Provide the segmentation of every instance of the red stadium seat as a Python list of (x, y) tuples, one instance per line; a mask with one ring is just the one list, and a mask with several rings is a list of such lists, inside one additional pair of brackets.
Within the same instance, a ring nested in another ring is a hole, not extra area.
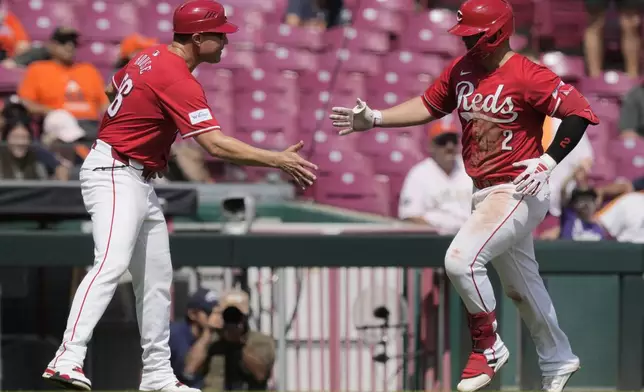
[(79, 9), (81, 34), (82, 38), (97, 41), (118, 43), (124, 38), (141, 30), (139, 22), (137, 7), (129, 1), (113, 2), (107, 2), (100, 0), (95, 0), (89, 2)]
[[(25, 28), (31, 39), (37, 41), (47, 41), (56, 27), (61, 26), (78, 27), (78, 21), (81, 19), (77, 17), (74, 6), (71, 2), (62, 0), (38, 1), (23, 1), (11, 2), (11, 9), (19, 19)], [(79, 16), (83, 14), (79, 13)]]

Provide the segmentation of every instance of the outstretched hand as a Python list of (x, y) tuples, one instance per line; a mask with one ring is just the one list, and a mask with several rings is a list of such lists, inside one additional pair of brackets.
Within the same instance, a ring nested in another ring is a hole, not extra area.
[(318, 166), (301, 157), (298, 153), (303, 147), (305, 142), (299, 141), (298, 143), (291, 146), (279, 153), (276, 166), (283, 171), (291, 176), (300, 187), (305, 188), (313, 184), (317, 177), (309, 170), (317, 170)]
[(357, 104), (353, 109), (344, 107), (332, 107), (332, 113), (329, 117), (333, 122), (333, 126), (340, 129), (338, 133), (342, 136), (355, 132), (362, 132), (372, 129), (375, 125), (375, 120), (374, 111), (363, 101), (359, 98), (357, 98)]

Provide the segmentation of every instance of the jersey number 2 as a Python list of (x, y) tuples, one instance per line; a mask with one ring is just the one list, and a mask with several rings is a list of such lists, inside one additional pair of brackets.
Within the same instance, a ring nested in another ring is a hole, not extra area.
[(504, 130), (503, 133), (504, 140), (502, 141), (502, 145), (501, 150), (506, 151), (510, 151), (512, 150), (512, 146), (507, 145), (511, 140), (513, 136), (513, 134), (511, 130)]
[(133, 86), (133, 82), (131, 78), (126, 74), (120, 84), (114, 99), (107, 109), (107, 114), (113, 118), (117, 114), (121, 107), (124, 99), (132, 90)]

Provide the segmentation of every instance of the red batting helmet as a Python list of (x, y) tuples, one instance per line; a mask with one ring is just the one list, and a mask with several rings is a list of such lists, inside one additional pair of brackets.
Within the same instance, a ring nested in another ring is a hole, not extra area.
[(189, 0), (184, 3), (175, 9), (173, 17), (173, 29), (174, 33), (183, 34), (189, 34), (210, 32), (221, 33), (233, 33), (238, 31), (238, 27), (227, 21), (224, 7), (219, 3), (213, 0)]
[(481, 58), (487, 57), (514, 33), (514, 17), (511, 5), (505, 0), (467, 0), (461, 6), (457, 13), (457, 24), (449, 30), (449, 33), (463, 37), (471, 36), (483, 33), (477, 43), (468, 53)]

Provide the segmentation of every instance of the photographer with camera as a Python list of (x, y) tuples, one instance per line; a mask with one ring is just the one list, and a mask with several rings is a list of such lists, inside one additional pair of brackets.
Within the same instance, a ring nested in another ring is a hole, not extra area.
[(188, 386), (209, 390), (267, 390), (267, 382), (270, 377), (275, 359), (275, 344), (271, 337), (251, 330), (248, 321), (250, 311), (248, 294), (240, 290), (229, 291), (219, 296), (211, 291), (200, 289), (190, 299), (185, 319), (172, 324), (170, 335), (171, 363), (179, 379)]

